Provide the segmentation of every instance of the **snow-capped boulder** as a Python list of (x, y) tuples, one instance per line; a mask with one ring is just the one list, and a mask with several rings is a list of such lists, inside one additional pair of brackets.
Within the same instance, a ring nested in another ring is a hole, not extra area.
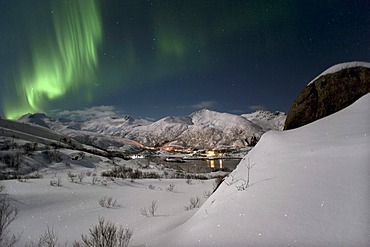
[(370, 63), (360, 62), (353, 62), (351, 63), (345, 63), (336, 65), (325, 71), (308, 84), (295, 101), (289, 111), (287, 117), (284, 128), (286, 130), (297, 128), (334, 113), (348, 106), (364, 95), (370, 92)]

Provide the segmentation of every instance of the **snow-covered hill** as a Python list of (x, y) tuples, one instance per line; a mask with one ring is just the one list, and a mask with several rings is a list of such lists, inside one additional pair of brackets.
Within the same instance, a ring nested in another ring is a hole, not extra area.
[(258, 138), (263, 134), (262, 129), (258, 126), (240, 116), (226, 113), (221, 113), (204, 109), (192, 114), (187, 117), (167, 117), (148, 125), (135, 129), (125, 137), (136, 140), (146, 145), (152, 146), (159, 145), (176, 146), (200, 148), (228, 148), (245, 147), (250, 139), (254, 136)]
[(261, 110), (248, 114), (243, 114), (242, 116), (255, 124), (261, 126), (264, 131), (266, 132), (270, 130), (283, 130), (285, 121), (286, 119), (286, 114), (278, 111), (274, 112), (273, 112)]
[[(369, 191), (370, 187), (370, 94), (367, 94), (350, 106), (332, 115), (297, 129), (283, 132), (272, 131), (265, 134), (257, 145), (225, 180), (218, 189), (192, 218), (163, 236), (159, 236), (151, 246), (345, 246), (367, 246), (370, 242), (370, 195)], [(248, 175), (250, 179), (247, 187)]]
[(253, 141), (260, 138), (263, 133), (269, 130), (280, 130), (286, 116), (282, 113), (258, 112), (241, 116), (227, 113), (221, 113), (204, 109), (187, 116), (181, 117), (166, 117), (154, 122), (143, 119), (136, 119), (130, 116), (116, 116), (91, 119), (84, 121), (77, 121), (65, 119), (53, 119), (43, 114), (24, 115), (19, 121), (41, 125), (73, 137), (80, 141), (84, 141), (91, 145), (95, 145), (105, 149), (107, 146), (120, 147), (120, 142), (111, 141), (109, 136), (113, 136), (135, 141), (147, 146), (170, 146), (200, 148), (241, 148), (249, 145), (253, 145)]

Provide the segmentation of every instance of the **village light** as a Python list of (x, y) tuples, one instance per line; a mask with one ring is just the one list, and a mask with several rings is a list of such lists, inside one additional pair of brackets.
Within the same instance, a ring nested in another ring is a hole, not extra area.
[(216, 152), (213, 150), (209, 150), (206, 152), (206, 156), (208, 157), (212, 157), (216, 156)]

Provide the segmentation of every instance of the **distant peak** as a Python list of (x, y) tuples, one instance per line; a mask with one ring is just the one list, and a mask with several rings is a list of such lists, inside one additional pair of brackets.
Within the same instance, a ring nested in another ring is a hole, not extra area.
[(28, 113), (24, 115), (19, 118), (19, 119), (23, 119), (27, 118), (31, 119), (35, 119), (48, 118), (48, 116), (44, 113)]

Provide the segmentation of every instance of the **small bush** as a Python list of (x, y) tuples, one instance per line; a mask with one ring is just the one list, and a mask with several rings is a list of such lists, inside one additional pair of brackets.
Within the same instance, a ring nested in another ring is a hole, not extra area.
[(53, 186), (61, 187), (62, 186), (62, 182), (61, 178), (57, 178), (56, 180), (54, 179), (50, 180), (50, 185)]
[(118, 207), (119, 205), (116, 200), (112, 199), (114, 198), (112, 197), (105, 196), (103, 197), (99, 200), (99, 205), (106, 208)]
[(0, 157), (0, 161), (1, 161), (5, 164), (10, 168), (15, 168), (13, 169), (18, 170), (20, 166), (23, 161), (24, 157), (23, 157), (22, 153), (19, 152), (15, 153), (5, 154), (4, 156)]
[(210, 191), (205, 191), (204, 190), (203, 195), (205, 199), (209, 198), (212, 194), (212, 192)]
[(195, 208), (199, 208), (200, 206), (200, 201), (199, 197), (193, 197), (190, 199), (190, 203), (189, 206), (185, 206), (185, 210), (187, 211), (191, 210)]
[(56, 162), (60, 162), (62, 161), (62, 157), (60, 152), (56, 149), (51, 150), (49, 149), (42, 152), (42, 153), (45, 160), (49, 163)]
[(28, 155), (29, 155), (33, 152), (37, 150), (38, 144), (36, 143), (25, 143), (23, 146), (24, 152)]
[(20, 182), (27, 182), (28, 180), (29, 179), (25, 176), (20, 176), (16, 179)]
[(174, 192), (175, 186), (175, 184), (171, 183), (168, 185), (170, 186), (165, 189), (170, 192)]
[(95, 176), (93, 176), (92, 179), (92, 185), (95, 185), (98, 181), (99, 179)]
[(77, 175), (77, 176), (79, 180), (79, 181), (81, 184), (83, 180), (86, 176), (86, 173), (84, 172), (82, 172)]
[(148, 187), (149, 189), (154, 190), (155, 189), (155, 185), (154, 187), (151, 183)]
[(118, 229), (116, 225), (111, 222), (103, 220), (105, 218), (99, 218), (98, 224), (94, 226), (89, 229), (89, 235), (82, 235), (82, 239), (81, 242), (77, 242), (77, 241), (73, 243), (73, 247), (127, 247), (131, 241), (132, 235), (133, 235), (133, 231), (127, 228), (123, 229), (121, 225)]
[(42, 236), (41, 235), (37, 244), (35, 244), (32, 242), (28, 245), (25, 247), (54, 247), (59, 246), (58, 243), (58, 237), (56, 232), (48, 227), (45, 233)]
[(153, 200), (150, 206), (141, 209), (141, 214), (146, 217), (151, 217), (155, 216), (155, 214), (158, 208), (157, 202), (154, 200)]
[[(0, 195), (0, 246), (5, 247), (10, 247), (15, 245), (18, 240), (18, 238), (14, 235), (8, 236), (11, 234), (10, 233), (8, 229), (10, 224), (16, 219), (18, 214), (18, 210), (11, 205), (8, 198), (7, 199), (7, 195)], [(1, 186), (1, 193), (4, 189), (5, 188)]]
[(235, 185), (235, 187), (236, 187), (238, 191), (242, 191), (246, 190), (249, 186), (249, 180), (247, 180), (241, 179), (242, 183), (239, 185)]
[(76, 177), (78, 176), (74, 174), (73, 174), (70, 172), (69, 171), (67, 175), (71, 182), (75, 182)]

